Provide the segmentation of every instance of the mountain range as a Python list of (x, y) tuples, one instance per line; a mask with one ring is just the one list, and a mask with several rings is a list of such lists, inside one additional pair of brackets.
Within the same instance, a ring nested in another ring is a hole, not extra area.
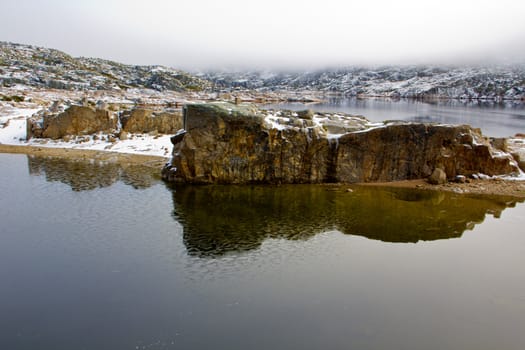
[(58, 50), (28, 45), (0, 42), (0, 86), (26, 85), (32, 87), (80, 90), (118, 90), (134, 88), (184, 92), (193, 91), (220, 92), (253, 91), (263, 92), (296, 91), (307, 91), (344, 96), (407, 98), (427, 99), (432, 98), (507, 100), (525, 100), (525, 64), (481, 66), (431, 66), (427, 65), (409, 66), (349, 67), (330, 69), (321, 69), (313, 71), (280, 72), (269, 70), (239, 71), (228, 71), (214, 70), (202, 72), (187, 72), (159, 65), (144, 66), (123, 64), (98, 58), (76, 58)]

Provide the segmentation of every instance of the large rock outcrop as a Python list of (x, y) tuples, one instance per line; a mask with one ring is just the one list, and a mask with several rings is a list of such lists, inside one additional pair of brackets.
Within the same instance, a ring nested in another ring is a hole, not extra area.
[(90, 135), (98, 133), (103, 133), (117, 135), (123, 135), (122, 131), (126, 133), (148, 133), (173, 134), (183, 127), (181, 110), (157, 110), (142, 108), (137, 108), (117, 113), (106, 109), (103, 102), (96, 107), (73, 105), (60, 113), (52, 108), (48, 111), (27, 120), (27, 133), (28, 137), (59, 139), (69, 136), (75, 136)]
[(516, 163), (509, 154), (494, 149), (479, 131), (468, 126), (457, 126), (399, 122), (374, 124), (361, 117), (338, 114), (295, 113), (288, 111), (262, 111), (250, 105), (234, 105), (222, 103), (186, 105), (185, 130), (172, 137), (174, 146), (172, 159), (163, 170), (163, 178), (172, 182), (195, 183), (311, 183), (334, 182), (371, 182), (426, 178), (437, 168), (444, 170), (448, 178), (479, 173), (490, 175), (508, 174), (520, 172)]

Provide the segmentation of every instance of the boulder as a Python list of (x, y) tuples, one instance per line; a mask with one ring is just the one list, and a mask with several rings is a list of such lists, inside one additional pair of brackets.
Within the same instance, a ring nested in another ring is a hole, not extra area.
[[(224, 103), (186, 105), (186, 133), (178, 133), (174, 144), (172, 161), (163, 169), (163, 178), (168, 181), (188, 183), (281, 183), (370, 182), (428, 178), (435, 168), (439, 168), (449, 177), (482, 173), (489, 175), (518, 173), (516, 163), (509, 154), (495, 150), (479, 131), (466, 125), (457, 126), (399, 122), (373, 125), (364, 119), (346, 115), (337, 115), (341, 128), (325, 128), (322, 121), (329, 121), (331, 126), (335, 119), (317, 115), (312, 117), (312, 127), (295, 121), (289, 112), (272, 112), (271, 119), (268, 111), (259, 110), (251, 105), (236, 105)], [(285, 115), (286, 124), (276, 122), (278, 116)]]
[(43, 124), (36, 121), (30, 121), (27, 128), (29, 136), (57, 139), (62, 138), (66, 135), (87, 135), (101, 132), (110, 133), (120, 132), (121, 139), (125, 139), (128, 133), (172, 134), (182, 128), (182, 111), (172, 112), (147, 110), (140, 108), (129, 111), (123, 112), (120, 117), (121, 130), (119, 130), (119, 117), (114, 113), (106, 109), (107, 105), (101, 102), (97, 104), (100, 108), (96, 108), (89, 106), (72, 106), (62, 113), (46, 115), (43, 116)]
[(298, 111), (296, 112), (298, 117), (299, 118), (308, 120), (312, 120), (313, 116), (314, 116), (314, 112), (311, 110), (304, 110), (302, 111)]
[(163, 170), (164, 177), (170, 181), (197, 183), (309, 183), (324, 182), (326, 175), (326, 167), (329, 144), (318, 136), (319, 130), (294, 127), (272, 128), (265, 120), (265, 116), (252, 105), (217, 104), (205, 104), (187, 105), (187, 119), (186, 132), (181, 140), (174, 146), (172, 163)]
[(66, 135), (87, 135), (99, 132), (113, 132), (117, 129), (118, 123), (118, 117), (106, 110), (96, 109), (86, 106), (77, 106), (75, 105), (70, 107), (62, 113), (55, 115), (45, 115), (43, 119), (42, 137), (46, 138), (57, 139), (64, 137)]
[(440, 168), (436, 168), (432, 173), (428, 179), (428, 183), (435, 185), (443, 184), (447, 183), (447, 176), (444, 170)]
[(155, 132), (163, 134), (171, 134), (176, 132), (183, 127), (182, 111), (170, 112), (154, 112), (156, 111), (140, 108), (138, 108), (131, 111), (124, 112), (121, 116), (122, 129), (129, 133), (146, 133)]

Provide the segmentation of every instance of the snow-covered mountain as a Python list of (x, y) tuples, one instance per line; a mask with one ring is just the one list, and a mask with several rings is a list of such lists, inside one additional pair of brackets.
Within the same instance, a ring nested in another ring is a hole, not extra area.
[(4, 42), (0, 42), (0, 87), (19, 84), (28, 86), (72, 90), (125, 90), (129, 88), (138, 88), (177, 92), (197, 91), (216, 92), (255, 91), (259, 93), (272, 92), (311, 92), (349, 96), (391, 97), (398, 98), (443, 98), (464, 99), (525, 100), (525, 64), (519, 65), (461, 67), (445, 66), (394, 66), (366, 68), (362, 67), (351, 67), (336, 69), (327, 69), (308, 72), (244, 71), (219, 71), (201, 72), (192, 74), (163, 66), (140, 66), (128, 65), (96, 58), (75, 58), (58, 50)]
[(211, 81), (216, 89), (244, 89), (264, 91), (307, 90), (341, 94), (347, 96), (369, 96), (415, 98), (493, 99), (521, 100), (525, 98), (525, 65), (515, 65), (511, 66), (469, 67), (408, 66), (400, 67), (395, 66), (371, 68), (356, 67), (308, 72), (286, 73), (277, 73), (265, 71), (249, 72), (209, 72), (197, 74), (201, 78)]
[(71, 90), (115, 90), (131, 88), (143, 88), (161, 91), (167, 90), (176, 91), (200, 91), (211, 88), (209, 82), (182, 71), (161, 66), (141, 66), (127, 65), (96, 58), (75, 58), (63, 52), (57, 50), (27, 45), (0, 42), (0, 86), (10, 86), (18, 84), (37, 87)]

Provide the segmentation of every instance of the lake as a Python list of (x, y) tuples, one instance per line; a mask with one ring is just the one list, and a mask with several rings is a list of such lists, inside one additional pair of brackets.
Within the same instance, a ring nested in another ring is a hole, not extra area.
[(508, 101), (499, 103), (488, 101), (441, 100), (429, 102), (407, 99), (396, 100), (381, 98), (369, 98), (365, 99), (349, 98), (330, 98), (321, 103), (315, 104), (289, 103), (263, 105), (264, 108), (303, 110), (308, 108), (320, 112), (341, 112), (364, 116), (371, 121), (378, 122), (389, 120), (402, 120), (418, 122), (432, 122), (448, 124), (467, 124), (481, 129), (484, 135), (494, 137), (506, 137), (513, 136), (517, 133), (525, 133), (525, 103)]
[(2, 349), (400, 349), (523, 349), (525, 342), (525, 205), (508, 197), (487, 197), (389, 188), (307, 185), (285, 186), (170, 186), (160, 181), (158, 173), (142, 167), (0, 154), (0, 343)]

